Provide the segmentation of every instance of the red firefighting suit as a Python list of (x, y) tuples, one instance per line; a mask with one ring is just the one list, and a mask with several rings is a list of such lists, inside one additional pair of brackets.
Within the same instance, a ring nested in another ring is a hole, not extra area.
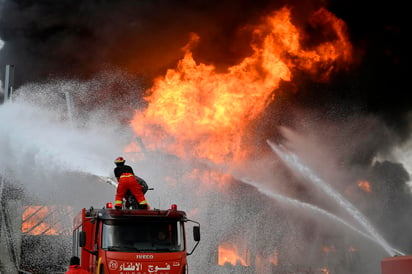
[(131, 190), (130, 191), (134, 196), (140, 205), (147, 205), (147, 202), (143, 193), (141, 185), (138, 183), (136, 178), (134, 174), (132, 173), (123, 173), (120, 177), (118, 181), (118, 184), (116, 193), (115, 198), (115, 207), (120, 208), (118, 207), (122, 207), (123, 202), (123, 198), (125, 195), (127, 190)]
[(80, 267), (79, 265), (71, 265), (70, 264), (69, 269), (65, 274), (88, 274), (88, 272)]

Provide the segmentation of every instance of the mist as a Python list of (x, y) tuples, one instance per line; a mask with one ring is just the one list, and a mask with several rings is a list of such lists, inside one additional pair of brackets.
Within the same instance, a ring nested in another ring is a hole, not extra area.
[[(330, 197), (286, 166), (268, 146), (263, 154), (240, 165), (227, 164), (219, 166), (193, 159), (183, 159), (160, 151), (124, 152), (124, 148), (136, 139), (130, 127), (117, 116), (111, 115), (111, 108), (97, 108), (84, 114), (85, 109), (78, 109), (69, 115), (64, 93), (69, 91), (78, 103), (81, 96), (102, 83), (97, 80), (84, 82), (63, 80), (47, 83), (26, 85), (17, 90), (12, 102), (8, 102), (0, 106), (1, 117), (9, 117), (1, 126), (1, 174), (16, 186), (23, 188), (29, 200), (47, 204), (59, 203), (73, 206), (76, 212), (83, 207), (101, 207), (107, 202), (113, 202), (115, 189), (105, 182), (104, 178), (113, 176), (113, 159), (122, 154), (138, 175), (144, 178), (154, 190), (147, 193), (146, 197), (152, 208), (167, 208), (176, 203), (189, 217), (202, 223), (202, 241), (198, 251), (190, 257), (191, 268), (196, 274), (206, 267), (216, 268), (217, 273), (225, 273), (225, 268), (218, 269), (213, 258), (216, 254), (217, 246), (226, 241), (240, 242), (241, 234), (245, 239), (260, 238), (252, 250), (271, 250), (274, 246), (282, 254), (280, 260), (310, 265), (323, 263), (321, 257), (313, 256), (300, 261), (300, 252), (313, 250), (314, 254), (326, 244), (342, 238), (348, 243), (356, 243), (360, 264), (368, 263), (369, 270), (378, 271), (380, 259), (388, 255), (372, 238), (365, 236), (367, 232)], [(409, 188), (383, 188), (388, 180), (395, 180), (397, 185), (407, 185), (409, 177), (401, 162), (411, 162), (405, 153), (399, 158), (395, 158), (399, 150), (387, 140), (393, 140), (392, 133), (375, 117), (352, 117), (341, 123), (334, 123), (307, 118), (315, 116), (312, 111), (295, 110), (303, 120), (296, 119), (293, 127), (279, 127), (271, 140), (293, 152), (319, 176), (354, 204), (360, 211), (364, 212), (375, 227), (396, 250), (408, 253), (412, 245), (410, 237), (402, 232), (412, 225), (408, 217), (411, 200)], [(386, 178), (379, 175), (379, 170), (385, 166), (407, 176)], [(373, 193), (362, 192), (357, 185), (359, 180), (369, 180)], [(393, 200), (378, 198), (392, 195), (395, 190), (399, 204), (394, 205)], [(212, 174), (216, 172), (228, 176), (224, 183)], [(329, 267), (348, 269), (331, 259)], [(394, 209), (397, 213), (396, 222), (387, 222), (391, 215)], [(359, 151), (371, 151), (368, 157), (359, 157)], [(353, 273), (361, 273), (366, 269), (358, 267)], [(261, 267), (259, 274), (271, 270)], [(243, 268), (239, 273), (249, 273)], [(376, 252), (369, 252), (374, 245)]]

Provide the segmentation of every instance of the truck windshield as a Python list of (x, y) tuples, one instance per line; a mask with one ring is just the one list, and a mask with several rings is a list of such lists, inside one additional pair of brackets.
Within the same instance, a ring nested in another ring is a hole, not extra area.
[(109, 251), (130, 252), (175, 252), (184, 251), (185, 246), (184, 239), (183, 223), (179, 221), (161, 222), (147, 222), (141, 221), (132, 223), (116, 220), (108, 220), (103, 223), (102, 238), (102, 248)]

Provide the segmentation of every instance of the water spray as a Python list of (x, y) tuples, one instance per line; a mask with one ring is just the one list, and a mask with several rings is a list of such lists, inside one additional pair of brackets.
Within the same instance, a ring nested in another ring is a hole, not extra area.
[[(108, 176), (112, 161), (108, 160), (122, 150), (122, 143), (113, 142), (115, 135), (118, 139), (122, 137), (108, 127), (100, 125), (88, 128), (80, 127), (72, 127), (70, 123), (63, 123), (59, 114), (54, 111), (35, 106), (33, 104), (15, 100), (15, 102), (9, 102), (0, 106), (0, 117), (13, 117), (13, 123), (2, 123), (0, 130), (0, 153), (4, 157), (0, 157), (0, 164), (5, 172), (14, 172), (10, 176), (15, 176), (17, 181), (24, 181), (27, 175), (35, 181), (44, 182), (44, 176), (50, 172), (67, 172), (82, 173), (94, 176)], [(18, 172), (21, 168), (25, 169), (25, 175)]]
[(297, 156), (291, 153), (286, 151), (281, 145), (276, 145), (267, 139), (267, 142), (274, 152), (290, 167), (297, 171), (307, 178), (320, 188), (327, 194), (331, 197), (351, 215), (354, 219), (358, 221), (361, 226), (376, 239), (376, 240), (391, 257), (397, 254), (391, 246), (390, 246), (361, 213), (360, 211), (356, 209), (353, 205), (329, 185), (321, 179), (314, 174), (310, 169), (301, 162)]
[[(295, 206), (300, 207), (318, 212), (327, 217), (344, 225), (366, 238), (378, 244), (380, 244), (378, 240), (371, 236), (356, 228), (337, 216), (323, 209), (311, 204), (307, 203), (276, 193), (271, 190), (267, 188), (262, 187), (263, 184), (258, 183), (247, 178), (241, 178), (243, 179), (236, 178), (245, 183), (255, 187), (260, 192), (265, 195), (270, 197), (281, 201), (286, 202)], [(400, 255), (405, 255), (404, 253), (394, 248), (391, 248), (392, 251)]]
[(110, 185), (116, 188), (117, 188), (118, 184), (118, 182), (116, 182), (113, 178), (109, 177), (102, 176), (98, 176), (99, 180), (101, 180), (101, 181)]

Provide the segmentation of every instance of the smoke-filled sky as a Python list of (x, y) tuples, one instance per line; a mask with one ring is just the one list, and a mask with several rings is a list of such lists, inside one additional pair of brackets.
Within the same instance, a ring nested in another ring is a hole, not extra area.
[(249, 38), (242, 28), (256, 21), (267, 12), (287, 4), (291, 5), (297, 21), (322, 5), (346, 22), (351, 41), (355, 48), (355, 58), (359, 59), (360, 64), (336, 78), (333, 87), (316, 85), (294, 96), (294, 100), (315, 106), (330, 105), (342, 100), (364, 111), (383, 115), (389, 126), (397, 128), (403, 138), (409, 130), (405, 115), (410, 106), (406, 68), (409, 63), (405, 7), (402, 1), (395, 1), (388, 4), (364, 3), (360, 4), (356, 1), (271, 1), (267, 0), (251, 1), (197, 1), (150, 1), (17, 1), (3, 0), (0, 7), (0, 39), (6, 43), (0, 53), (0, 68), (13, 63), (16, 67), (16, 85), (58, 76), (87, 78), (99, 71), (113, 66), (141, 75), (151, 81), (153, 77), (163, 74), (167, 68), (174, 67), (182, 55), (181, 49), (187, 42), (190, 32), (198, 33), (201, 39), (194, 53), (197, 61), (214, 64), (222, 69), (237, 62), (249, 53)]
[[(30, 174), (44, 183), (48, 177), (60, 173), (59, 166), (65, 166), (65, 172), (79, 172), (84, 168), (93, 175), (108, 175), (111, 171), (112, 158), (127, 145), (133, 134), (128, 126), (136, 110), (144, 110), (149, 103), (142, 98), (155, 82), (158, 88), (163, 84), (153, 80), (179, 66), (194, 32), (199, 39), (191, 47), (193, 58), (197, 63), (215, 66), (216, 72), (222, 75), (254, 53), (253, 41), (259, 33), (251, 31), (251, 26), (259, 25), (262, 18), (285, 6), (290, 7), (294, 24), (306, 34), (301, 38), (303, 47), (313, 48), (319, 43), (335, 39), (338, 34), (331, 28), (323, 28), (324, 33), (307, 19), (322, 6), (345, 23), (345, 30), (353, 51), (351, 61), (342, 65), (332, 62), (318, 67), (329, 79), (315, 77), (307, 71), (298, 69), (297, 56), (287, 55), (294, 79), (281, 81), (274, 100), (265, 101), (266, 108), (253, 125), (253, 140), (258, 152), (247, 160), (248, 168), (227, 165), (222, 170), (229, 170), (239, 178), (245, 177), (270, 187), (280, 193), (334, 210), (313, 187), (302, 185), (286, 171), (279, 171), (285, 166), (272, 159), (277, 157), (266, 143), (268, 139), (280, 143), (299, 154), (322, 177), (352, 199), (381, 226), (384, 236), (405, 252), (412, 252), (412, 240), (401, 232), (411, 225), (407, 218), (412, 204), (409, 188), (405, 187), (410, 180), (408, 173), (412, 172), (411, 112), (412, 108), (407, 71), (409, 62), (406, 21), (404, 15), (406, 9), (399, 0), (385, 5), (375, 3), (359, 5), (358, 1), (248, 1), (244, 0), (210, 1), (160, 0), (126, 1), (21, 1), (2, 0), (0, 4), (0, 39), (5, 42), (0, 51), (0, 69), (3, 76), (5, 64), (14, 64), (15, 70), (16, 105), (1, 106), (0, 114), (14, 119), (12, 124), (4, 124), (0, 128), (3, 155), (12, 155), (19, 165), (32, 165), (31, 156), (35, 161)], [(66, 91), (74, 95), (75, 117), (74, 128), (58, 122), (67, 121), (64, 96)], [(365, 196), (353, 183), (362, 178), (374, 182), (375, 196)], [(142, 174), (156, 182), (163, 174), (148, 164)], [(155, 182), (156, 194), (152, 194), (152, 200), (162, 200), (160, 193), (169, 198), (168, 190)], [(170, 151), (164, 151), (166, 156), (154, 156), (154, 163), (164, 167), (171, 158)], [(12, 166), (4, 156), (1, 160), (3, 170), (13, 170)], [(379, 206), (392, 208), (376, 217), (373, 211)], [(140, 116), (134, 116), (137, 122), (156, 116), (146, 112)], [(190, 208), (192, 200), (182, 194), (183, 206)], [(41, 174), (44, 165), (52, 169), (51, 175)], [(214, 200), (198, 202), (202, 205), (219, 204)], [(83, 166), (74, 159), (95, 163)], [(185, 188), (199, 193), (198, 185)], [(167, 186), (176, 186), (177, 182), (168, 179)], [(35, 118), (40, 127), (33, 126), (31, 118)], [(60, 189), (47, 187), (53, 194)], [(217, 216), (206, 216), (207, 223)], [(395, 214), (397, 222), (388, 222)], [(171, 138), (176, 141), (178, 136), (169, 133)], [(197, 144), (196, 140), (188, 139), (190, 144)], [(110, 197), (110, 189), (103, 194)], [(156, 102), (153, 95), (151, 105)], [(205, 157), (204, 163), (212, 159)]]
[[(196, 61), (214, 65), (220, 70), (237, 63), (250, 53), (250, 33), (244, 30), (270, 11), (288, 5), (292, 7), (295, 23), (300, 24), (312, 12), (322, 5), (347, 24), (349, 37), (353, 45), (355, 62), (348, 71), (342, 71), (333, 77), (333, 82), (326, 85), (306, 81), (305, 75), (286, 89), (289, 103), (309, 106), (318, 109), (324, 108), (329, 115), (342, 115), (333, 106), (345, 104), (355, 112), (371, 113), (381, 116), (389, 127), (395, 130), (402, 142), (409, 136), (410, 128), (408, 114), (411, 107), (408, 85), (407, 66), (409, 62), (405, 8), (403, 2), (397, 1), (384, 5), (369, 4), (352, 1), (278, 1), (262, 0), (256, 1), (120, 1), (1, 1), (0, 12), (0, 37), (5, 43), (0, 52), (0, 67), (3, 71), (5, 64), (16, 65), (15, 85), (58, 77), (89, 79), (102, 70), (118, 68), (142, 78), (149, 87), (154, 77), (165, 74), (166, 69), (173, 67), (182, 56), (182, 48), (187, 42), (191, 33), (197, 33), (201, 40), (193, 51)], [(314, 37), (321, 35), (307, 24), (303, 26)]]

